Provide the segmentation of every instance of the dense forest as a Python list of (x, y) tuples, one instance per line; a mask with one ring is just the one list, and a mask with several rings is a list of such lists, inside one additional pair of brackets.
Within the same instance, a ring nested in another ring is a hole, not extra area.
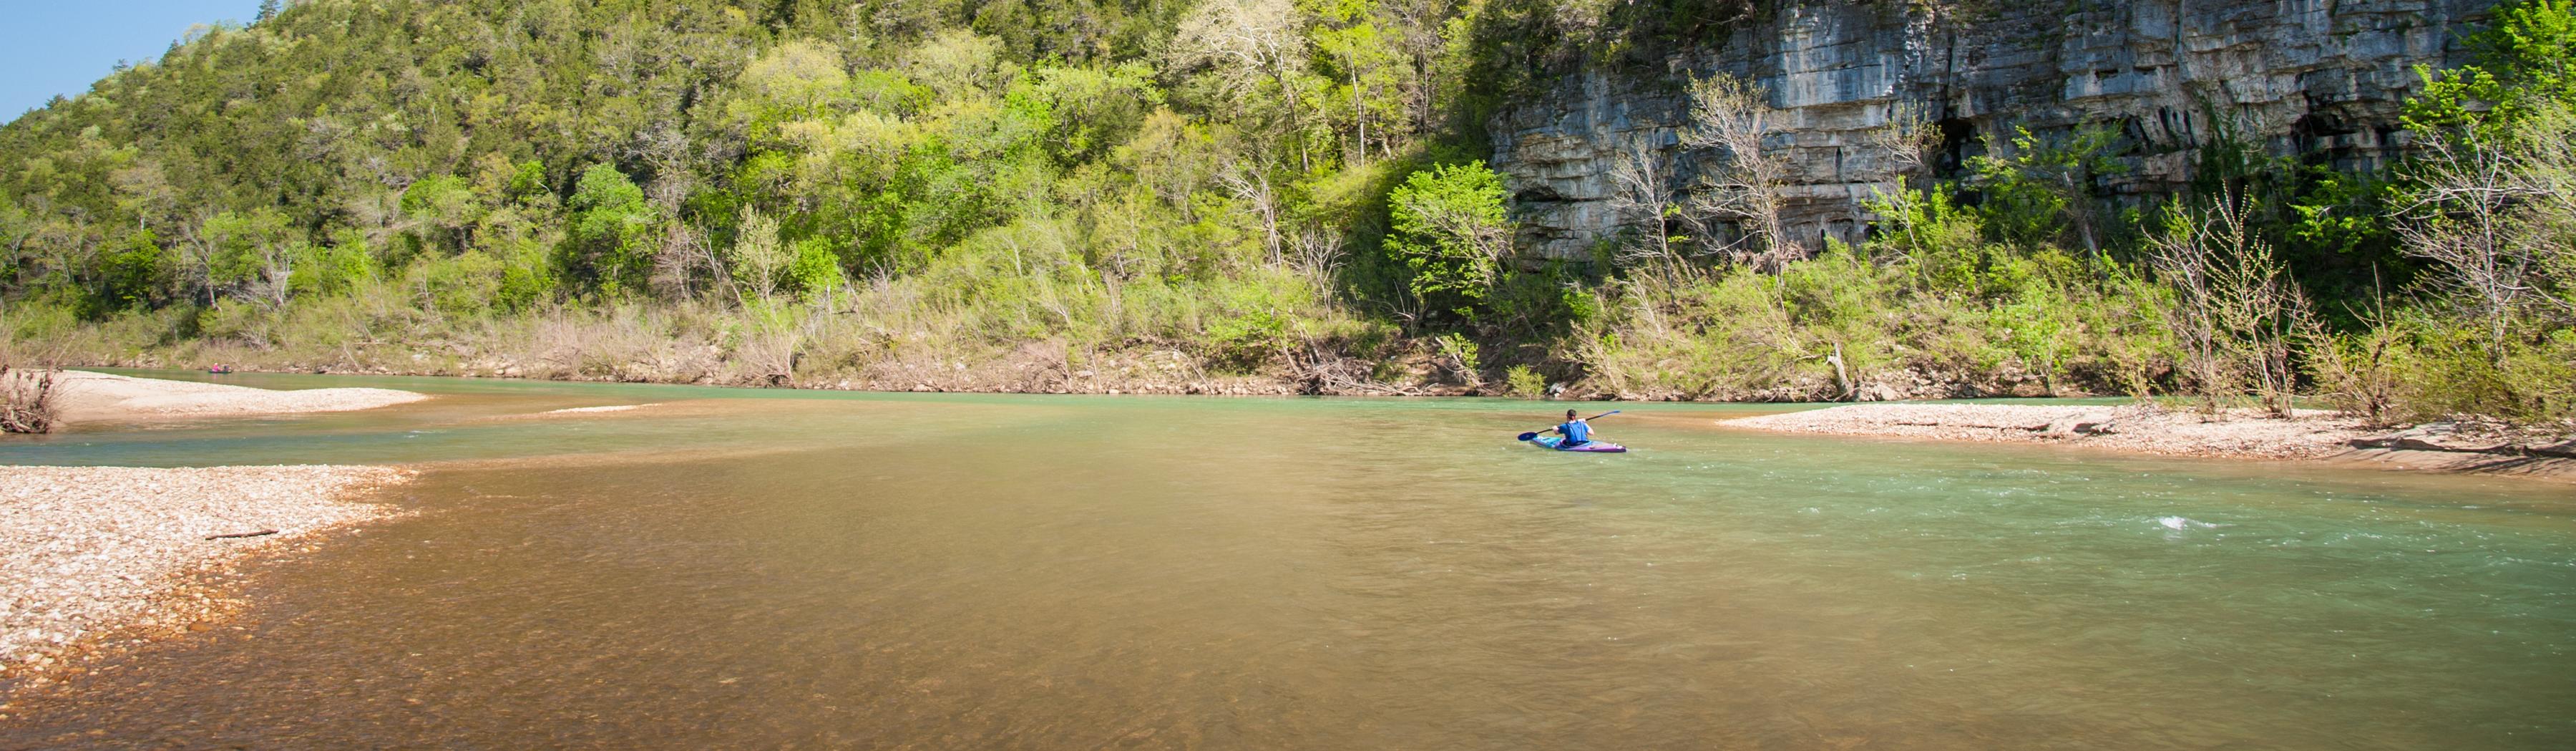
[(1924, 160), (1926, 124), (1892, 116), (1876, 147), (1925, 167), (1879, 196), (1867, 242), (1807, 244), (1777, 231), (1777, 167), (1764, 157), (1766, 91), (1722, 74), (1686, 80), (1693, 112), (1680, 141), (1720, 164), (1687, 190), (1633, 202), (1634, 230), (1583, 260), (1539, 260), (1515, 252), (1512, 211), (1483, 129), (1501, 101), (1568, 67), (1640, 61), (1759, 17), (1747, 0), (862, 0), (618, 0), (313, 0), (266, 7), (252, 24), (208, 29), (0, 129), (0, 359), (819, 386), (1026, 390), (1264, 390), (1786, 400), (1994, 394), (2167, 394), (2286, 410), (2297, 395), (2390, 421), (2464, 412), (2533, 421), (2576, 416), (2576, 15), (2568, 0), (2507, 0), (2466, 43), (2473, 65), (2432, 72), (2408, 109), (2411, 155), (2374, 173), (2337, 172), (2243, 144), (2207, 144), (2190, 193), (2148, 206), (2118, 204), (2095, 186), (2124, 145), (2117, 131), (2019, 135), (1951, 168)]

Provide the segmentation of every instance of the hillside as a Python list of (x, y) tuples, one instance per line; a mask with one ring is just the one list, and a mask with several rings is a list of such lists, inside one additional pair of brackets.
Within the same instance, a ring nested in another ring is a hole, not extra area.
[[(2060, 393), (2192, 393), (2218, 401), (2324, 394), (2378, 415), (2475, 412), (2539, 419), (2576, 413), (2576, 304), (2567, 190), (2570, 14), (2566, 0), (2369, 5), (2290, 16), (2231, 4), (2175, 19), (2136, 3), (2091, 2), (2063, 17), (1981, 2), (1286, 2), (555, 2), (310, 0), (178, 43), (166, 54), (0, 128), (0, 287), (8, 357), (96, 364), (169, 364), (876, 388), (1363, 393), (1565, 393), (1636, 398), (1817, 399)], [(2212, 40), (2333, 39), (2256, 60)], [(2473, 201), (2458, 180), (2510, 185), (2509, 198)]]

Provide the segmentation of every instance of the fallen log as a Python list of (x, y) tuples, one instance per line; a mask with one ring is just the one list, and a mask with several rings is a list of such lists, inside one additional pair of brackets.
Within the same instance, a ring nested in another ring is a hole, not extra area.
[(256, 537), (277, 534), (279, 530), (271, 529), (257, 531), (237, 533), (210, 535), (202, 539), (209, 540)]

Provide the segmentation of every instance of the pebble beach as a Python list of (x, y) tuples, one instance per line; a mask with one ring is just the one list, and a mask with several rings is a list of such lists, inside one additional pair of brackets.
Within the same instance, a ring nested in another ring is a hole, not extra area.
[[(273, 390), (223, 384), (145, 378), (72, 370), (61, 372), (57, 378), (55, 400), (64, 422), (204, 417), (363, 410), (418, 401), (428, 397), (409, 391), (373, 388), (336, 388), (293, 390)], [(24, 371), (17, 371), (11, 377), (29, 377)]]
[(1785, 432), (1898, 437), (1982, 442), (2057, 443), (2163, 455), (2248, 459), (2317, 459), (2350, 451), (2354, 440), (2374, 434), (2359, 421), (2303, 409), (2297, 419), (2270, 419), (2253, 410), (2231, 410), (2211, 414), (2139, 404), (2108, 406), (1925, 404), (1862, 404), (1723, 421), (1724, 426)]
[(371, 491), (406, 481), (410, 473), (394, 468), (319, 465), (190, 468), (58, 467), (0, 466), (0, 664), (17, 671), (51, 663), (59, 652), (109, 628), (156, 624), (182, 628), (217, 617), (196, 600), (164, 596), (187, 583), (189, 573), (226, 566), (256, 551), (330, 529), (386, 517), (393, 508), (360, 500)]
[[(71, 651), (114, 631), (202, 629), (222, 617), (222, 606), (199, 585), (245, 558), (322, 532), (391, 516), (392, 507), (365, 501), (378, 490), (407, 481), (412, 472), (390, 467), (311, 465), (174, 468), (0, 466), (0, 677), (41, 674)], [(56, 405), (64, 423), (340, 411), (380, 407), (426, 399), (418, 393), (383, 389), (317, 389), (294, 392), (64, 370), (57, 376)]]
[(2273, 418), (2258, 410), (2236, 409), (2208, 412), (2146, 404), (2104, 405), (2014, 405), (1876, 403), (1858, 404), (1721, 421), (1723, 427), (1781, 432), (1954, 441), (2054, 444), (2158, 455), (2247, 460), (2323, 460), (2392, 469), (2519, 476), (2563, 482), (2576, 481), (2576, 434), (2539, 433), (2514, 435), (2434, 422), (2396, 432), (2328, 411), (2300, 410), (2290, 419)]

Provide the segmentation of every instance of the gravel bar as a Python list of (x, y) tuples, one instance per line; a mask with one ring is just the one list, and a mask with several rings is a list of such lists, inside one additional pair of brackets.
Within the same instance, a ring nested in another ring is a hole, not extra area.
[[(337, 388), (277, 390), (222, 384), (132, 377), (74, 370), (57, 375), (55, 396), (64, 421), (127, 420), (348, 411), (369, 409), (418, 401), (429, 397), (415, 392), (375, 388)], [(13, 371), (9, 378), (33, 378), (32, 373)]]
[(204, 616), (163, 596), (187, 584), (189, 572), (227, 564), (255, 550), (326, 529), (394, 515), (393, 507), (355, 500), (374, 489), (409, 480), (410, 471), (384, 467), (316, 465), (160, 468), (0, 466), (0, 668), (40, 668), (86, 637), (121, 625), (188, 624)]
[(2376, 435), (2357, 420), (2302, 409), (2294, 420), (2270, 418), (2255, 410), (2229, 410), (2213, 414), (2141, 404), (2106, 406), (1931, 404), (1888, 403), (1852, 405), (1723, 421), (1723, 426), (1783, 432), (1897, 437), (1943, 440), (2059, 444), (2178, 456), (2253, 459), (2317, 459), (2350, 452), (2356, 440)]

